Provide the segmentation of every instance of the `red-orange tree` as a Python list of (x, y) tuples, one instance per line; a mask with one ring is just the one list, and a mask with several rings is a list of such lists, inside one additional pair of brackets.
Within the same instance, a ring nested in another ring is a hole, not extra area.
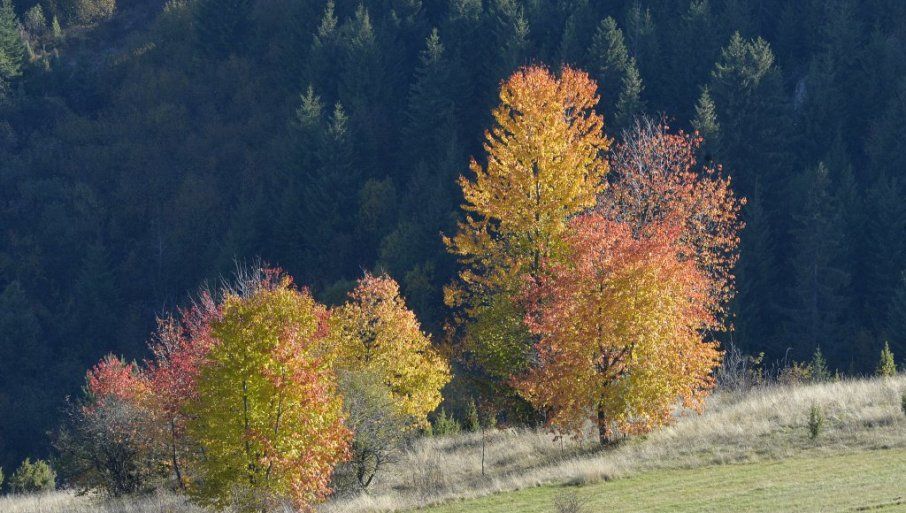
[(733, 194), (730, 178), (722, 176), (720, 166), (699, 165), (696, 155), (703, 141), (697, 134), (688, 134), (681, 131), (673, 133), (665, 123), (643, 119), (627, 132), (623, 142), (616, 147), (611, 160), (610, 184), (599, 197), (598, 210), (609, 219), (628, 223), (636, 233), (671, 216), (683, 226), (675, 247), (681, 259), (692, 259), (708, 279), (707, 287), (715, 317), (710, 329), (726, 328), (726, 309), (735, 292), (733, 268), (738, 259), (739, 231), (744, 227), (738, 213), (744, 202)]
[(589, 213), (573, 219), (567, 240), (573, 252), (568, 262), (546, 261), (544, 272), (530, 284), (525, 294), (528, 328), (541, 339), (535, 344), (536, 360), (529, 372), (514, 381), (515, 386), (535, 407), (547, 413), (551, 425), (561, 430), (578, 430), (590, 417), (597, 423), (602, 444), (607, 442), (614, 427), (625, 433), (646, 431), (669, 420), (672, 407), (678, 399), (692, 407), (700, 406), (703, 395), (714, 385), (710, 374), (720, 360), (716, 344), (703, 341), (702, 329), (714, 323), (714, 298), (708, 293), (708, 279), (693, 260), (680, 258), (676, 249), (682, 247), (682, 223), (674, 215), (637, 229), (629, 223), (611, 220), (600, 213)]

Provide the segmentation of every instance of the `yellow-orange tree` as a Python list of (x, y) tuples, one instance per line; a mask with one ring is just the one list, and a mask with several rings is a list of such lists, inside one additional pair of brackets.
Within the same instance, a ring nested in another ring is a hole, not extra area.
[(288, 276), (279, 276), (261, 283), (257, 289), (242, 295), (230, 294), (224, 299), (218, 316), (210, 321), (211, 343), (194, 383), (194, 396), (187, 406), (189, 436), (202, 447), (203, 455), (196, 464), (200, 479), (189, 491), (202, 502), (222, 507), (232, 504), (259, 509), (271, 499), (289, 497), (297, 508), (306, 509), (327, 496), (331, 472), (336, 465), (347, 457), (350, 434), (342, 422), (342, 406), (330, 358), (323, 356), (322, 346), (327, 330), (327, 311), (314, 301), (307, 291), (294, 289)]
[(366, 274), (350, 294), (349, 301), (332, 311), (330, 319), (330, 333), (327, 346), (334, 353), (333, 358), (337, 369), (355, 372), (363, 372), (379, 377), (387, 387), (399, 412), (415, 419), (418, 424), (427, 424), (427, 417), (441, 402), (441, 389), (450, 381), (450, 370), (446, 361), (432, 348), (430, 339), (422, 330), (413, 312), (408, 309), (399, 293), (399, 285), (391, 277)]
[(523, 367), (530, 340), (521, 322), (522, 309), (513, 301), (520, 291), (523, 275), (536, 276), (544, 260), (556, 260), (564, 253), (563, 237), (569, 217), (594, 205), (609, 166), (604, 155), (610, 143), (603, 133), (603, 118), (593, 111), (598, 101), (595, 83), (583, 72), (564, 67), (558, 77), (544, 67), (527, 67), (518, 71), (501, 85), (500, 104), (492, 113), (496, 124), (485, 135), (486, 166), (473, 160), (470, 167), (473, 176), (459, 179), (465, 202), (462, 207), (466, 214), (453, 238), (444, 239), (449, 251), (457, 256), (462, 267), (458, 280), (445, 291), (448, 305), (460, 308), (457, 325), (466, 327), (466, 348), (473, 353), (484, 370), (495, 378), (505, 378)]
[(676, 249), (681, 246), (682, 224), (674, 215), (636, 230), (630, 223), (611, 220), (600, 213), (589, 213), (573, 219), (567, 240), (573, 253), (568, 261), (544, 261), (545, 270), (525, 292), (528, 315), (526, 320), (532, 332), (541, 338), (535, 345), (536, 359), (529, 372), (514, 380), (516, 388), (560, 430), (578, 430), (590, 417), (597, 423), (602, 444), (607, 442), (614, 426), (625, 432), (642, 432), (668, 421), (675, 402), (680, 399), (688, 406), (700, 406), (702, 397), (713, 385), (711, 373), (720, 361), (716, 344), (702, 340), (702, 328), (713, 325), (713, 298), (708, 292), (708, 279), (693, 260), (680, 258)]

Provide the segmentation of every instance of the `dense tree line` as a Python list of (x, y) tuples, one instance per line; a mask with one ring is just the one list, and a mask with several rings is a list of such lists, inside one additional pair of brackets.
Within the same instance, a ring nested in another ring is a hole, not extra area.
[(440, 340), (448, 314), (442, 290), (458, 269), (440, 236), (454, 234), (462, 198), (455, 178), (468, 173), (469, 155), (479, 156), (500, 80), (525, 63), (569, 64), (589, 71), (601, 84), (605, 132), (618, 141), (637, 115), (667, 115), (673, 127), (699, 130), (704, 139), (700, 159), (720, 163), (746, 201), (737, 275), (738, 295), (730, 309), (735, 330), (725, 336), (748, 351), (805, 360), (820, 345), (832, 367), (855, 373), (871, 370), (886, 339), (895, 354), (906, 352), (906, 212), (901, 200), (906, 160), (897, 144), (906, 127), (906, 5), (896, 0), (714, 0), (674, 1), (364, 0), (209, 0), (121, 3), (107, 22), (112, 2), (41, 1), (42, 11), (58, 22), (40, 27), (31, 0), (0, 6), (0, 461), (7, 468), (27, 454), (41, 454), (67, 394), (77, 393), (86, 368), (108, 351), (140, 359), (156, 315), (184, 303), (188, 291), (231, 270), (237, 261), (259, 257), (286, 269), (326, 304), (340, 304), (364, 269), (382, 270), (394, 277), (424, 326)]

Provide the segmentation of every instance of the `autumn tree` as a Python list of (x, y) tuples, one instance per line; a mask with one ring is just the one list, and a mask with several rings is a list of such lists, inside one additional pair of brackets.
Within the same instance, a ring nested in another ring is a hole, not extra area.
[(432, 348), (430, 338), (422, 330), (415, 316), (406, 306), (400, 294), (398, 285), (391, 277), (366, 274), (349, 295), (349, 301), (332, 311), (330, 318), (329, 350), (335, 353), (335, 368), (349, 372), (365, 372), (377, 376), (388, 389), (399, 412), (412, 418), (420, 425), (427, 424), (427, 417), (441, 402), (441, 390), (450, 380), (449, 364)]
[(211, 322), (212, 345), (197, 378), (196, 398), (189, 403), (188, 433), (202, 447), (204, 454), (197, 466), (201, 478), (197, 487), (190, 490), (201, 502), (224, 506), (236, 502), (247, 508), (258, 508), (280, 497), (288, 497), (296, 507), (304, 509), (325, 497), (329, 491), (330, 474), (335, 465), (346, 458), (349, 434), (342, 421), (342, 402), (336, 391), (336, 378), (329, 361), (320, 351), (326, 332), (327, 311), (314, 301), (308, 292), (294, 289), (288, 276), (281, 276), (275, 282), (243, 295), (231, 293), (223, 300), (220, 317)]
[(612, 160), (611, 184), (599, 198), (599, 211), (609, 219), (628, 223), (635, 233), (642, 233), (651, 225), (674, 219), (682, 226), (674, 250), (680, 260), (692, 260), (705, 277), (710, 307), (714, 308), (714, 323), (707, 328), (722, 328), (728, 303), (735, 293), (733, 269), (738, 259), (739, 233), (743, 226), (738, 214), (744, 201), (737, 198), (732, 190), (730, 178), (722, 176), (720, 167), (698, 164), (697, 153), (703, 141), (697, 135), (671, 131), (665, 123), (644, 119), (639, 121), (615, 150)]
[(100, 491), (110, 496), (118, 496), (147, 491), (162, 484), (166, 478), (162, 463), (166, 462), (163, 440), (157, 427), (156, 417), (149, 401), (153, 393), (146, 373), (136, 365), (109, 354), (87, 372), (85, 388), (85, 398), (68, 406), (66, 421), (52, 438), (58, 457), (57, 465), (67, 482), (81, 491)]
[(545, 272), (535, 279), (524, 294), (529, 329), (540, 338), (534, 347), (537, 360), (528, 372), (514, 380), (515, 386), (535, 407), (547, 412), (550, 425), (560, 430), (579, 430), (590, 417), (597, 424), (602, 445), (612, 439), (615, 428), (624, 433), (644, 432), (669, 421), (677, 399), (689, 407), (700, 407), (707, 391), (713, 387), (712, 371), (719, 365), (720, 354), (715, 343), (704, 341), (701, 330), (714, 324), (714, 298), (708, 291), (708, 278), (692, 259), (681, 258), (676, 249), (682, 245), (683, 221), (674, 214), (638, 229), (629, 222), (613, 220), (596, 211), (573, 219), (567, 240), (573, 252), (570, 261), (544, 260)]
[(460, 326), (466, 325), (465, 346), (487, 373), (499, 380), (522, 370), (531, 342), (521, 325), (522, 310), (512, 303), (520, 291), (523, 275), (537, 276), (544, 260), (558, 260), (565, 251), (564, 239), (569, 217), (593, 206), (609, 166), (604, 156), (611, 142), (603, 135), (603, 118), (593, 111), (598, 102), (595, 82), (585, 73), (565, 66), (558, 76), (543, 67), (529, 67), (518, 70), (500, 88), (500, 105), (493, 110), (494, 127), (485, 134), (486, 165), (473, 160), (470, 166), (472, 177), (460, 177), (459, 183), (463, 191), (465, 218), (459, 222), (457, 235), (445, 240), (449, 251), (457, 256), (462, 267), (458, 280), (445, 291), (446, 304), (460, 309)]

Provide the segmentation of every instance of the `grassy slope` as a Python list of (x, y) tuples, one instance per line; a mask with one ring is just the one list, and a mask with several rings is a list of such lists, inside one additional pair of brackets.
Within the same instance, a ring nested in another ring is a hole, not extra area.
[(657, 470), (622, 479), (580, 487), (545, 486), (468, 501), (456, 502), (428, 509), (428, 513), (537, 513), (554, 511), (553, 500), (567, 489), (573, 490), (585, 503), (588, 511), (629, 512), (769, 512), (782, 511), (813, 512), (874, 511), (881, 512), (906, 511), (906, 449), (891, 449), (832, 456), (800, 457), (783, 461), (728, 465), (682, 470)]

